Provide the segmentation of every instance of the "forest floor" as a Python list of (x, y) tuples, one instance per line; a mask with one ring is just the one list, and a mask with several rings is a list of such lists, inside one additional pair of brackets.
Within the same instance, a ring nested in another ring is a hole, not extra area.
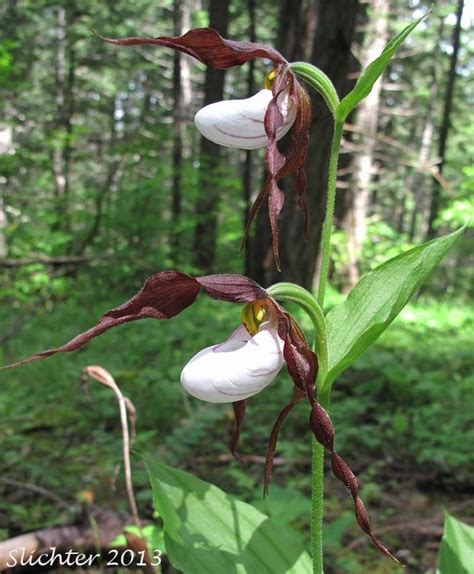
[[(83, 367), (97, 363), (108, 369), (135, 405), (138, 413), (136, 452), (146, 452), (174, 466), (182, 467), (250, 502), (299, 533), (303, 541), (309, 542), (310, 438), (305, 407), (299, 405), (282, 430), (269, 498), (262, 499), (261, 462), (272, 421), (290, 393), (288, 378), (283, 373), (270, 389), (251, 400), (241, 442), (241, 453), (249, 458), (249, 467), (242, 467), (228, 456), (227, 445), (232, 426), (232, 410), (227, 406), (206, 405), (186, 396), (178, 383), (181, 367), (198, 349), (225, 338), (239, 321), (239, 310), (231, 305), (221, 305), (203, 299), (176, 319), (161, 323), (150, 321), (126, 325), (96, 340), (79, 352), (57, 357), (0, 374), (0, 540), (32, 530), (75, 522), (82, 511), (84, 493), (102, 508), (126, 513), (127, 507), (121, 472), (121, 437), (115, 400), (109, 390), (93, 383), (85, 387), (81, 375)], [(474, 463), (472, 412), (474, 311), (461, 302), (420, 299), (408, 307), (371, 350), (366, 353), (335, 384), (331, 406), (338, 450), (350, 463), (362, 482), (362, 493), (377, 534), (398, 553), (413, 574), (433, 573), (445, 510), (472, 524), (474, 517), (472, 468)], [(2, 364), (62, 342), (94, 323), (99, 315), (121, 299), (89, 303), (85, 294), (82, 299), (56, 303), (29, 315), (10, 308), (4, 310), (0, 318), (5, 326), (0, 360)], [(362, 573), (382, 574), (400, 571), (397, 566), (377, 554), (354, 524), (351, 502), (342, 486), (327, 473), (326, 532), (327, 574)], [(150, 486), (143, 465), (134, 458), (134, 480), (140, 512), (145, 519), (152, 519)], [(31, 485), (41, 488), (44, 494), (31, 490)]]

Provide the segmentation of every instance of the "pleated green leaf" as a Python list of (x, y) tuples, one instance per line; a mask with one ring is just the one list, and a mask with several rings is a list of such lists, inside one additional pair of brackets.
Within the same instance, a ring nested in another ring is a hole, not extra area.
[(238, 574), (242, 573), (275, 574), (308, 574), (312, 572), (311, 559), (300, 543), (297, 535), (288, 528), (284, 528), (251, 505), (237, 500), (217, 487), (185, 472), (147, 458), (145, 460), (152, 485), (154, 505), (164, 522), (165, 542), (167, 555), (173, 567), (187, 574)]
[(400, 312), (412, 296), (429, 276), (447, 252), (465, 230), (461, 229), (411, 249), (400, 255), (385, 262), (364, 276), (351, 292), (343, 303), (335, 306), (326, 316), (328, 346), (328, 381), (333, 381), (335, 377), (355, 361), (382, 333)]
[(445, 514), (444, 532), (440, 548), (438, 559), (437, 574), (472, 574), (474, 565), (474, 528), (456, 519), (446, 512)]

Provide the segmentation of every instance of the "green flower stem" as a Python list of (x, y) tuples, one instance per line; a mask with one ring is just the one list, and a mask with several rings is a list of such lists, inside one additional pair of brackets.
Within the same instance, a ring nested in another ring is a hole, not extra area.
[[(268, 294), (282, 302), (291, 302), (300, 306), (307, 314), (312, 321), (315, 333), (314, 349), (318, 357), (319, 367), (316, 385), (319, 390), (318, 399), (321, 405), (327, 409), (329, 402), (330, 385), (325, 385), (328, 369), (328, 352), (326, 322), (322, 310), (314, 296), (302, 287), (291, 283), (279, 283), (272, 286), (268, 289)], [(312, 500), (311, 529), (313, 564), (313, 570), (315, 574), (323, 574), (323, 553), (322, 532), (324, 485), (324, 448), (313, 439), (312, 452)]]
[(317, 384), (324, 382), (328, 371), (328, 350), (325, 318), (321, 308), (312, 294), (301, 286), (291, 283), (282, 282), (274, 285), (267, 289), (269, 295), (280, 301), (294, 303), (300, 306), (307, 314), (312, 322), (315, 334), (314, 349), (318, 357), (319, 364)]
[[(324, 570), (323, 565), (323, 525), (324, 503), (324, 447), (313, 438), (312, 443), (312, 501), (311, 524), (312, 557), (313, 561), (313, 574), (323, 574)], [(329, 406), (330, 390), (326, 386), (326, 392), (319, 392), (318, 399), (319, 403), (327, 410)]]
[[(317, 300), (307, 291), (301, 287), (290, 283), (280, 283), (273, 286), (268, 289), (269, 294), (279, 300), (296, 303), (305, 310), (312, 322), (315, 332), (314, 349), (319, 359), (319, 369), (316, 384), (319, 402), (324, 409), (328, 410), (330, 399), (330, 382), (326, 381), (328, 370), (328, 351), (326, 325), (323, 310), (330, 260), (331, 234), (333, 225), (336, 191), (337, 167), (343, 129), (343, 121), (335, 120), (329, 166), (326, 211), (322, 234), (320, 275)], [(313, 438), (312, 447), (312, 499), (311, 530), (313, 565), (313, 574), (323, 574), (323, 542), (322, 535), (324, 504), (324, 448)], [(338, 103), (322, 76), (315, 79), (310, 77), (314, 71), (297, 64), (292, 66), (295, 72), (309, 82), (324, 97), (335, 117), (335, 113)]]
[[(323, 309), (330, 261), (331, 234), (333, 225), (336, 191), (337, 168), (343, 128), (343, 122), (335, 121), (330, 157), (325, 220), (323, 226), (321, 250), (321, 262), (317, 300), (321, 309)], [(323, 540), (324, 488), (324, 447), (313, 438), (312, 451), (312, 508), (311, 525), (313, 568), (314, 574), (323, 574), (324, 570), (323, 559)], [(318, 381), (318, 401), (326, 411), (329, 407), (331, 386), (326, 380), (327, 370), (323, 379)]]
[(321, 70), (315, 66), (306, 62), (294, 62), (290, 64), (291, 70), (298, 76), (305, 81), (318, 93), (322, 96), (326, 104), (330, 110), (334, 118), (336, 117), (337, 109), (339, 105), (339, 98), (336, 89), (328, 76)]
[(323, 308), (324, 304), (325, 293), (328, 277), (330, 257), (330, 246), (333, 223), (336, 193), (336, 184), (338, 160), (343, 128), (343, 122), (335, 122), (331, 151), (329, 167), (327, 196), (326, 207), (326, 213), (323, 227), (321, 249), (321, 262), (319, 282), (318, 295), (317, 297), (320, 307)]

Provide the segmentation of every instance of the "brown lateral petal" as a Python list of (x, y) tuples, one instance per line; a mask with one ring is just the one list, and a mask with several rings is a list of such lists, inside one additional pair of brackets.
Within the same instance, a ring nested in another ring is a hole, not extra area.
[(291, 141), (285, 159), (285, 163), (278, 175), (279, 179), (283, 178), (294, 172), (302, 167), (306, 159), (309, 140), (309, 131), (311, 123), (311, 101), (309, 95), (305, 89), (291, 73), (292, 81), (289, 86), (290, 97), (296, 106), (297, 112), (295, 121), (289, 133)]
[(232, 402), (235, 419), (235, 425), (234, 429), (229, 446), (229, 449), (231, 453), (237, 460), (241, 460), (240, 456), (237, 454), (236, 450), (239, 442), (241, 429), (245, 418), (247, 404), (247, 400), (241, 400), (233, 403)]
[(296, 387), (294, 387), (291, 401), (285, 405), (279, 414), (272, 428), (268, 445), (267, 447), (265, 464), (264, 469), (264, 496), (268, 495), (268, 489), (272, 473), (274, 456), (279, 434), (284, 422), (289, 414), (298, 403), (305, 398), (305, 393), (301, 391)]
[(278, 226), (279, 216), (283, 207), (285, 199), (285, 196), (283, 192), (279, 187), (275, 179), (270, 179), (268, 186), (268, 210), (272, 236), (272, 242), (275, 264), (279, 272), (281, 269), (279, 254), (279, 237)]
[(287, 62), (278, 51), (268, 46), (259, 43), (236, 41), (225, 39), (215, 30), (211, 28), (197, 28), (189, 31), (184, 35), (177, 37), (162, 36), (154, 38), (136, 37), (116, 39), (101, 37), (104, 41), (112, 44), (129, 46), (142, 45), (156, 45), (171, 48), (185, 53), (213, 68), (222, 69), (243, 64), (250, 60), (258, 58), (267, 58), (277, 65)]
[(241, 275), (231, 274), (214, 274), (216, 275), (201, 276), (196, 279), (209, 296), (215, 299), (236, 303), (246, 303), (255, 300), (268, 298), (268, 294), (263, 288), (250, 278)]
[(328, 414), (325, 410), (317, 401), (313, 399), (310, 417), (310, 426), (317, 441), (330, 453), (333, 473), (345, 486), (350, 493), (354, 502), (354, 510), (356, 519), (360, 527), (370, 538), (375, 547), (382, 553), (398, 563), (400, 563), (398, 559), (392, 554), (386, 546), (381, 543), (373, 533), (371, 529), (366, 509), (359, 495), (359, 483), (355, 475), (345, 461), (334, 449), (334, 429), (332, 423)]
[(314, 352), (310, 350), (305, 339), (304, 335), (292, 317), (283, 311), (284, 320), (280, 322), (279, 331), (279, 335), (285, 342), (283, 351), (288, 370), (293, 382), (297, 388), (306, 393), (310, 402), (313, 400), (315, 382), (318, 370), (318, 361)]
[(243, 303), (258, 299), (264, 299), (268, 297), (267, 292), (251, 279), (238, 275), (212, 275), (195, 278), (177, 271), (164, 271), (156, 274), (147, 279), (144, 285), (139, 292), (125, 303), (105, 313), (93, 327), (82, 333), (60, 347), (44, 351), (2, 368), (12, 368), (59, 353), (71, 352), (79, 349), (92, 339), (121, 324), (145, 318), (162, 319), (168, 319), (176, 315), (194, 302), (202, 287), (211, 298), (238, 303)]
[[(284, 203), (285, 196), (279, 186), (278, 182), (288, 175), (295, 174), (294, 192), (299, 205), (303, 212), (304, 218), (304, 231), (307, 236), (308, 222), (308, 211), (306, 202), (303, 197), (306, 187), (306, 178), (303, 167), (306, 158), (309, 139), (309, 131), (311, 119), (311, 102), (308, 94), (291, 71), (284, 65), (280, 65), (272, 85), (273, 97), (268, 106), (264, 121), (265, 130), (268, 140), (265, 156), (265, 167), (267, 174), (263, 188), (250, 212), (246, 227), (244, 240), (247, 236), (249, 227), (263, 200), (267, 197), (272, 236), (272, 242), (276, 266), (280, 270), (279, 257), (278, 219)], [(278, 148), (276, 139), (277, 131), (283, 123), (283, 118), (278, 105), (278, 101), (284, 93), (288, 95), (290, 105), (296, 106), (296, 116), (295, 121), (289, 133), (290, 141), (287, 151), (283, 154)]]
[[(304, 334), (294, 319), (272, 300), (273, 309), (279, 321), (278, 333), (284, 342), (284, 356), (289, 373), (295, 385), (295, 392), (306, 395), (311, 405), (310, 426), (316, 439), (331, 455), (333, 473), (348, 489), (353, 499), (356, 519), (360, 527), (370, 538), (375, 547), (381, 552), (398, 563), (397, 559), (377, 538), (372, 532), (365, 507), (359, 495), (359, 482), (347, 463), (334, 449), (334, 429), (329, 415), (323, 407), (316, 401), (315, 384), (318, 366), (316, 355), (309, 349)], [(264, 486), (266, 490), (270, 478), (274, 447), (281, 426), (284, 420), (294, 406), (293, 401), (286, 405), (280, 413), (273, 428), (267, 453), (267, 463), (265, 467)], [(298, 396), (294, 394), (293, 399)]]
[(309, 131), (311, 123), (311, 101), (307, 92), (294, 76), (290, 91), (290, 96), (297, 107), (297, 113), (294, 125), (290, 131), (290, 143), (285, 158), (285, 162), (283, 166), (276, 176), (278, 181), (279, 180), (292, 174), (296, 176), (293, 188), (299, 206), (302, 210), (304, 219), (304, 232), (306, 237), (308, 232), (308, 210), (304, 195), (306, 188), (306, 175), (303, 167), (306, 160), (309, 141)]

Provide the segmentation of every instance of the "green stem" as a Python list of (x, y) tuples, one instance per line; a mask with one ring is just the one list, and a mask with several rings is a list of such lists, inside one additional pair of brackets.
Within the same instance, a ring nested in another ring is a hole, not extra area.
[[(312, 501), (311, 524), (312, 557), (313, 561), (313, 574), (323, 574), (324, 570), (323, 565), (323, 525), (324, 503), (324, 447), (313, 438), (312, 445)], [(318, 402), (327, 410), (329, 406), (329, 392), (323, 393), (319, 393)]]
[[(298, 305), (305, 311), (312, 322), (315, 334), (314, 349), (318, 357), (319, 368), (316, 386), (319, 390), (318, 399), (321, 405), (326, 409), (329, 403), (329, 386), (324, 384), (328, 371), (328, 351), (326, 321), (321, 308), (313, 295), (302, 287), (291, 283), (282, 283), (271, 286), (267, 291), (270, 295), (280, 301), (294, 303)], [(324, 459), (324, 448), (314, 440), (312, 455), (312, 483), (313, 487), (312, 500), (311, 534), (312, 538), (313, 570), (315, 574), (323, 574), (322, 521), (323, 517)]]
[[(331, 234), (333, 225), (336, 191), (337, 167), (343, 128), (343, 122), (335, 122), (331, 150), (329, 167), (326, 212), (323, 228), (321, 250), (321, 262), (318, 293), (317, 299), (321, 309), (323, 309), (330, 261)], [(312, 449), (312, 503), (311, 526), (313, 569), (313, 574), (323, 574), (324, 570), (323, 539), (324, 489), (324, 447), (313, 438)], [(328, 410), (330, 399), (330, 385), (325, 384), (327, 369), (323, 378), (319, 379), (318, 390), (318, 401), (324, 409)]]
[[(327, 380), (328, 368), (328, 349), (325, 318), (322, 310), (323, 306), (328, 275), (330, 256), (331, 233), (333, 224), (336, 190), (337, 166), (343, 128), (343, 122), (335, 121), (329, 167), (326, 212), (323, 228), (321, 254), (321, 264), (318, 295), (317, 301), (313, 295), (301, 287), (290, 283), (281, 283), (274, 285), (268, 289), (269, 294), (279, 300), (296, 303), (305, 310), (312, 321), (315, 333), (315, 341), (314, 348), (319, 360), (319, 368), (316, 386), (318, 393), (317, 399), (323, 408), (328, 410), (330, 399), (330, 390), (331, 386)], [(313, 438), (312, 447), (312, 497), (311, 530), (313, 569), (313, 574), (323, 574), (323, 543), (322, 534), (324, 503), (324, 448)]]
[(338, 158), (342, 135), (343, 127), (343, 122), (336, 122), (334, 128), (329, 167), (327, 196), (326, 207), (326, 213), (323, 227), (321, 249), (321, 262), (318, 295), (317, 299), (322, 309), (323, 308), (329, 268), (330, 256), (330, 245), (333, 222), (336, 192), (336, 185)]
[(307, 314), (312, 322), (315, 334), (314, 349), (318, 358), (319, 363), (317, 385), (321, 385), (326, 377), (328, 370), (328, 351), (325, 316), (313, 295), (301, 286), (291, 283), (282, 282), (273, 285), (267, 289), (269, 295), (283, 302), (290, 302), (299, 305)]

